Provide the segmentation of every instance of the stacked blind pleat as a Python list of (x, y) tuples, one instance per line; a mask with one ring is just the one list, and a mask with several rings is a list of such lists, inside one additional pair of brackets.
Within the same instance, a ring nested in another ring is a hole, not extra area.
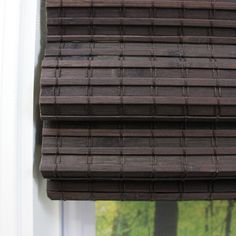
[(96, 0), (91, 1), (81, 0), (47, 0), (48, 33), (45, 55), (42, 65), (40, 105), (41, 109), (41, 116), (44, 121), (41, 168), (43, 176), (48, 179), (48, 196), (53, 199), (94, 200), (98, 199), (119, 200), (135, 200), (220, 199), (236, 197), (236, 189), (234, 185), (236, 174), (236, 9), (236, 1), (186, 1), (126, 0), (122, 1)]

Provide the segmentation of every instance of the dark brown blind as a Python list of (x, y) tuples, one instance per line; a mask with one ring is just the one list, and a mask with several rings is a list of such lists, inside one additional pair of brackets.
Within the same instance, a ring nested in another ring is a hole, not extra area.
[(185, 176), (190, 178), (201, 177), (207, 177), (211, 178), (220, 177), (231, 177), (236, 176), (236, 127), (229, 123), (217, 124), (217, 127), (212, 127), (212, 123), (196, 123), (186, 124), (186, 127), (182, 127), (182, 123), (138, 123), (97, 123), (95, 124), (65, 123), (60, 122), (60, 127), (56, 127), (52, 124), (46, 122), (43, 130), (42, 167), (43, 175), (48, 178), (78, 178), (82, 177), (109, 178), (118, 178), (122, 177), (133, 178), (151, 178), (156, 177), (167, 178), (171, 177), (181, 179)]
[(45, 55), (42, 65), (40, 105), (41, 109), (41, 116), (44, 121), (41, 169), (43, 176), (48, 179), (48, 196), (53, 199), (94, 199), (150, 200), (165, 199), (211, 199), (234, 198), (235, 189), (232, 184), (236, 176), (236, 34), (236, 2), (232, 0), (211, 1), (151, 0), (125, 0), (121, 1), (103, 0), (47, 0), (47, 17), (48, 31)]
[(236, 199), (236, 191), (235, 180), (217, 180), (213, 181), (205, 180), (166, 181), (158, 180), (149, 181), (111, 180), (76, 180), (78, 181), (49, 180), (47, 187), (48, 195), (51, 199), (56, 200), (60, 199), (63, 200), (126, 200), (212, 200), (216, 199), (220, 200), (225, 199)]

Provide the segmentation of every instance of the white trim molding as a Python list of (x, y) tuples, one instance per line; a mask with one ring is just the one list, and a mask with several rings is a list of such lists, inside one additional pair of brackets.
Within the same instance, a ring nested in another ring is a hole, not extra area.
[(18, 199), (19, 191), (17, 183), (18, 172), (17, 163), (17, 110), (17, 89), (18, 85), (17, 81), (18, 75), (18, 54), (19, 38), (20, 0), (15, 0), (13, 3), (6, 0), (1, 0), (0, 3), (0, 199), (0, 235), (16, 235), (19, 230), (18, 213)]
[(34, 78), (39, 78), (35, 74), (40, 51), (40, 12), (41, 0), (0, 0), (0, 210), (0, 235), (15, 236), (82, 236), (95, 236), (95, 203), (69, 202), (64, 203), (56, 201), (52, 201), (47, 198), (45, 182), (38, 171), (38, 160), (40, 157), (40, 143), (35, 142), (36, 125), (34, 118), (34, 100), (37, 93), (34, 94)]
[(63, 218), (64, 223), (62, 224), (64, 225), (63, 230), (63, 236), (96, 236), (96, 221), (95, 206), (95, 202), (89, 201), (68, 201), (63, 203)]
[(34, 83), (35, 53), (37, 0), (15, 0), (11, 1), (5, 0), (1, 0), (0, 3), (0, 210), (0, 235), (17, 236), (33, 236), (33, 206), (34, 202), (33, 191), (33, 172), (34, 138), (33, 109)]

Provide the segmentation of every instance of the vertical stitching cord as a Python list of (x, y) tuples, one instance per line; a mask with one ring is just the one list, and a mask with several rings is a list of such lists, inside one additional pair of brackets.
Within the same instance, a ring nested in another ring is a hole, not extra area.
[(91, 82), (92, 68), (91, 64), (93, 59), (92, 50), (92, 42), (90, 45), (90, 52), (88, 60), (87, 75), (88, 84), (87, 85), (87, 112), (88, 116), (91, 115), (91, 111), (90, 107), (91, 99), (92, 92), (93, 92), (91, 88)]
[[(157, 51), (156, 46), (158, 43), (155, 39), (155, 27), (154, 20), (155, 16), (158, 16), (158, 9), (155, 4), (155, 1), (153, 0), (152, 5), (153, 10), (152, 11), (152, 18), (153, 16), (152, 25), (152, 44), (153, 62), (153, 81), (154, 91), (153, 89), (154, 95), (154, 114), (156, 117), (158, 112), (157, 97), (159, 92), (158, 88), (159, 88), (157, 84), (158, 80), (158, 70)], [(155, 162), (157, 161), (156, 159)], [(155, 128), (155, 125), (154, 126)]]
[(120, 59), (120, 95), (120, 115), (124, 115), (125, 113), (123, 98), (124, 94), (124, 59), (124, 38), (123, 40), (124, 34), (124, 22), (123, 18), (125, 18), (125, 13), (124, 0), (122, 0), (122, 3), (120, 11)]
[[(64, 47), (62, 38), (63, 38), (64, 31), (63, 22), (64, 13), (63, 4), (63, 0), (61, 0), (60, 15), (60, 26), (61, 24), (60, 33), (60, 48), (58, 62), (58, 66), (60, 66), (59, 63), (60, 58), (61, 60), (62, 52), (62, 48)], [(60, 87), (58, 85), (58, 80), (61, 76), (61, 67), (59, 67), (59, 74), (57, 78), (57, 96), (60, 96)], [(59, 151), (59, 146), (61, 146), (62, 142), (62, 138), (60, 134), (60, 122), (59, 125), (58, 129), (59, 133), (59, 138), (57, 146), (58, 153)], [(59, 178), (58, 173), (58, 165), (61, 161), (61, 157), (60, 154), (58, 159), (57, 157), (57, 175)], [(58, 104), (56, 104), (57, 115), (59, 114), (60, 116), (60, 108)], [(64, 187), (62, 182), (61, 181), (62, 187), (62, 200), (64, 200)]]
[[(62, 43), (63, 33), (62, 18), (64, 15), (63, 4), (63, 0), (60, 0), (60, 26), (61, 24), (60, 33), (60, 42), (59, 51), (59, 55), (57, 63), (57, 66), (59, 66), (59, 58), (61, 58)], [(64, 228), (65, 223), (64, 214), (65, 214), (64, 209), (64, 203), (65, 202), (61, 201), (61, 206), (60, 204), (61, 212), (61, 236), (64, 236), (65, 232), (65, 226)], [(64, 200), (64, 187), (62, 182), (61, 181), (62, 196), (61, 194), (62, 200)], [(60, 126), (60, 124), (58, 128), (58, 122), (57, 125), (57, 135), (60, 135), (59, 130)], [(56, 84), (58, 90), (58, 88), (58, 76), (56, 79)], [(61, 78), (61, 69), (60, 67), (59, 75)], [(59, 151), (58, 146), (58, 139), (57, 142), (57, 152)], [(60, 147), (62, 144), (62, 140), (60, 140)], [(56, 113), (58, 108), (56, 104)], [(58, 168), (58, 164), (56, 160), (57, 165), (56, 168)], [(60, 92), (58, 91), (56, 92), (59, 92), (60, 95)], [(56, 171), (57, 173), (57, 170)]]
[(152, 3), (152, 6), (149, 12), (149, 15), (151, 19), (151, 24), (149, 32), (150, 36), (149, 34), (151, 45), (151, 52), (150, 50), (151, 58), (151, 72), (152, 80), (151, 91), (150, 91), (152, 94), (152, 101), (153, 103), (150, 109), (150, 115), (151, 113), (153, 120), (156, 114), (156, 83), (155, 72), (156, 68), (155, 61), (156, 59), (155, 54), (154, 39), (153, 41), (154, 31), (154, 22), (155, 12), (154, 14), (155, 9), (154, 0)]
[[(120, 70), (121, 74), (120, 83), (120, 92), (121, 110), (121, 114), (119, 115), (125, 115), (124, 103), (123, 99), (124, 93), (124, 55), (125, 51), (124, 36), (124, 18), (126, 17), (125, 10), (124, 0), (122, 0), (121, 7), (121, 20), (120, 25), (121, 23), (120, 32), (120, 43), (121, 47)], [(123, 123), (120, 123), (120, 128), (121, 142), (121, 148), (120, 153), (121, 151), (122, 167), (122, 172), (121, 176), (123, 184), (121, 200), (125, 200), (125, 190), (124, 171), (125, 160), (124, 153), (124, 131), (125, 127), (124, 127)]]
[(60, 132), (59, 130), (60, 126), (58, 123), (57, 119), (58, 111), (57, 96), (59, 96), (60, 91), (58, 87), (58, 80), (60, 76), (61, 78), (61, 68), (59, 64), (59, 61), (61, 57), (62, 38), (62, 30), (63, 32), (62, 25), (62, 16), (63, 12), (62, 8), (63, 0), (60, 0), (60, 7), (58, 12), (60, 19), (60, 36), (59, 49), (59, 53), (57, 57), (57, 63), (55, 71), (56, 82), (54, 88), (54, 103), (55, 109), (56, 127), (57, 131), (56, 136), (56, 145), (57, 143), (56, 150), (55, 166), (54, 173), (55, 177), (58, 177), (57, 168), (58, 170), (58, 163), (59, 159), (58, 158), (60, 153), (59, 152), (59, 140)]
[(117, 128), (119, 128), (119, 152), (118, 152), (120, 164), (120, 174), (119, 172), (120, 180), (120, 187), (121, 200), (125, 200), (124, 197), (124, 166), (125, 162), (124, 151), (124, 127), (122, 122), (119, 122)]
[(180, 198), (181, 201), (183, 199), (183, 195), (185, 190), (185, 181), (188, 173), (187, 170), (187, 161), (186, 144), (186, 131), (187, 125), (185, 121), (181, 126), (182, 126), (181, 129), (182, 136), (181, 139), (181, 144), (183, 152), (182, 153), (183, 157), (182, 155), (182, 165), (183, 175), (181, 183), (181, 187)]
[(153, 120), (156, 114), (156, 84), (155, 67), (155, 58), (154, 45), (152, 41), (151, 46), (152, 44), (151, 55), (151, 73), (152, 79), (152, 83), (150, 90), (152, 91), (150, 91), (152, 95), (153, 105), (151, 113), (152, 113), (153, 118)]
[(88, 82), (87, 89), (87, 112), (88, 116), (91, 115), (90, 105), (92, 93), (93, 92), (91, 86), (92, 69), (92, 65), (91, 65), (93, 58), (93, 50), (94, 42), (93, 38), (94, 32), (94, 23), (93, 19), (94, 13), (93, 4), (93, 0), (91, 0), (90, 4), (90, 34), (91, 38), (90, 45), (90, 51), (88, 59), (87, 77)]
[[(182, 20), (181, 19), (180, 34), (181, 38), (180, 39), (179, 50), (180, 58), (182, 65), (182, 77), (184, 80), (183, 92), (184, 100), (184, 119), (187, 123), (189, 111), (188, 113), (189, 104), (188, 106), (189, 99), (188, 92), (189, 94), (188, 82), (187, 84), (188, 71), (186, 57), (185, 52), (183, 39), (184, 33), (184, 24)], [(183, 1), (181, 4), (181, 18), (184, 19), (185, 17), (185, 5)]]
[[(210, 199), (213, 199), (214, 189), (214, 184), (219, 172), (219, 163), (218, 159), (217, 146), (218, 146), (216, 133), (217, 125), (220, 115), (220, 103), (221, 89), (219, 85), (218, 74), (218, 68), (217, 61), (214, 54), (214, 45), (212, 39), (212, 38), (214, 34), (212, 21), (210, 21), (210, 32), (211, 36), (210, 40), (209, 45), (211, 52), (211, 64), (213, 68), (213, 78), (215, 78), (215, 87), (214, 94), (217, 100), (217, 103), (215, 109), (215, 121), (212, 126), (213, 136), (213, 141), (214, 151), (212, 159), (215, 165), (215, 172), (212, 179), (210, 189)], [(210, 12), (208, 13), (210, 14), (209, 18), (213, 19), (215, 16), (215, 0), (211, 0), (211, 3), (212, 7)]]
[(87, 157), (88, 171), (87, 176), (89, 184), (89, 188), (91, 200), (94, 200), (95, 199), (94, 192), (93, 183), (93, 179), (91, 175), (91, 167), (92, 157), (91, 159), (92, 153), (93, 142), (92, 135), (92, 127), (90, 122), (88, 125), (89, 134), (88, 132), (88, 150)]
[(90, 39), (92, 43), (94, 40), (94, 4), (93, 0), (91, 0), (90, 3)]
[(125, 195), (125, 191), (124, 176), (124, 167), (125, 163), (124, 150), (123, 151), (124, 145), (124, 127), (123, 123), (120, 123), (120, 128), (121, 144), (121, 150), (120, 148), (121, 156), (122, 165), (121, 170), (122, 168), (121, 174), (121, 178), (123, 182), (123, 188), (122, 195), (121, 199), (124, 200), (125, 200), (124, 193)]
[(178, 47), (179, 45), (179, 52), (181, 64), (182, 70), (181, 68), (181, 73), (182, 77), (184, 80), (184, 85), (182, 91), (183, 96), (184, 100), (184, 120), (182, 124), (181, 131), (182, 135), (181, 139), (182, 153), (182, 168), (183, 174), (182, 180), (180, 183), (181, 190), (180, 193), (180, 200), (182, 200), (185, 192), (185, 183), (187, 176), (188, 173), (187, 168), (187, 163), (186, 142), (186, 130), (189, 112), (188, 111), (188, 87), (186, 79), (187, 75), (187, 65), (184, 47), (183, 37), (184, 35), (184, 25), (183, 20), (185, 17), (185, 6), (183, 1), (181, 4), (181, 10), (180, 14), (182, 19), (181, 18), (181, 23), (179, 33), (180, 37)]
[(212, 158), (215, 165), (215, 172), (214, 174), (211, 183), (212, 181), (212, 186), (210, 195), (210, 199), (213, 199), (212, 193), (214, 192), (214, 183), (217, 177), (218, 177), (219, 169), (218, 152), (217, 153), (218, 146), (218, 142), (216, 134), (217, 125), (217, 121), (215, 121), (212, 126), (213, 130), (213, 143), (214, 149), (213, 158)]
[(92, 139), (91, 132), (91, 125), (92, 124), (88, 123), (88, 132), (87, 143), (88, 147), (87, 154), (87, 177), (88, 179), (91, 178), (91, 174), (90, 170), (91, 172), (90, 165), (91, 149), (91, 137)]
[[(88, 88), (87, 92), (88, 100), (87, 109), (88, 115), (91, 115), (90, 105), (91, 97), (93, 94), (92, 88), (91, 87), (92, 67), (91, 63), (94, 58), (93, 51), (93, 47), (95, 42), (94, 37), (94, 4), (93, 0), (91, 0), (90, 5), (90, 40), (91, 38), (90, 45), (90, 53), (89, 57), (88, 74)], [(88, 165), (88, 177), (90, 196), (91, 200), (95, 200), (94, 185), (93, 180), (91, 174), (91, 159), (92, 151), (91, 151), (93, 144), (92, 134), (92, 130), (91, 123), (89, 123), (88, 126), (89, 126), (89, 130), (88, 145), (89, 146), (88, 151), (88, 155), (87, 159)]]
[[(208, 19), (209, 23), (208, 36), (208, 49), (210, 52), (210, 59), (209, 59), (211, 66), (213, 63), (213, 58), (212, 41), (212, 26), (211, 22), (212, 16), (212, 8), (213, 10), (212, 0), (211, 1), (211, 7), (208, 11)], [(210, 181), (208, 185), (209, 199), (212, 199), (212, 191), (213, 181)], [(212, 141), (213, 139), (212, 144), (214, 141), (214, 128), (212, 125), (211, 129), (212, 127)], [(212, 156), (212, 161), (214, 162), (215, 147), (214, 150), (214, 154)], [(214, 78), (214, 69), (213, 67), (212, 74)], [(216, 94), (216, 90), (215, 88), (215, 92)]]
[(150, 126), (151, 130), (151, 139), (152, 155), (152, 174), (151, 179), (152, 177), (150, 192), (151, 190), (151, 200), (154, 200), (154, 181), (156, 174), (156, 161), (155, 144), (155, 136), (154, 132), (155, 128), (155, 124), (153, 121)]

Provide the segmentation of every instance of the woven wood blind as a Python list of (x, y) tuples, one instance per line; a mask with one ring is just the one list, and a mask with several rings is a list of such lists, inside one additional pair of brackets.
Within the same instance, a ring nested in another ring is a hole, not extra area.
[(42, 67), (40, 104), (41, 116), (44, 121), (42, 149), (41, 171), (44, 177), (48, 179), (48, 196), (52, 199), (94, 200), (98, 199), (117, 200), (144, 200), (211, 199), (231, 199), (236, 197), (235, 179), (236, 175), (236, 19), (236, 2), (228, 0), (183, 1), (179, 0), (125, 0), (121, 1), (103, 0), (47, 0), (47, 21), (48, 27), (47, 44)]

